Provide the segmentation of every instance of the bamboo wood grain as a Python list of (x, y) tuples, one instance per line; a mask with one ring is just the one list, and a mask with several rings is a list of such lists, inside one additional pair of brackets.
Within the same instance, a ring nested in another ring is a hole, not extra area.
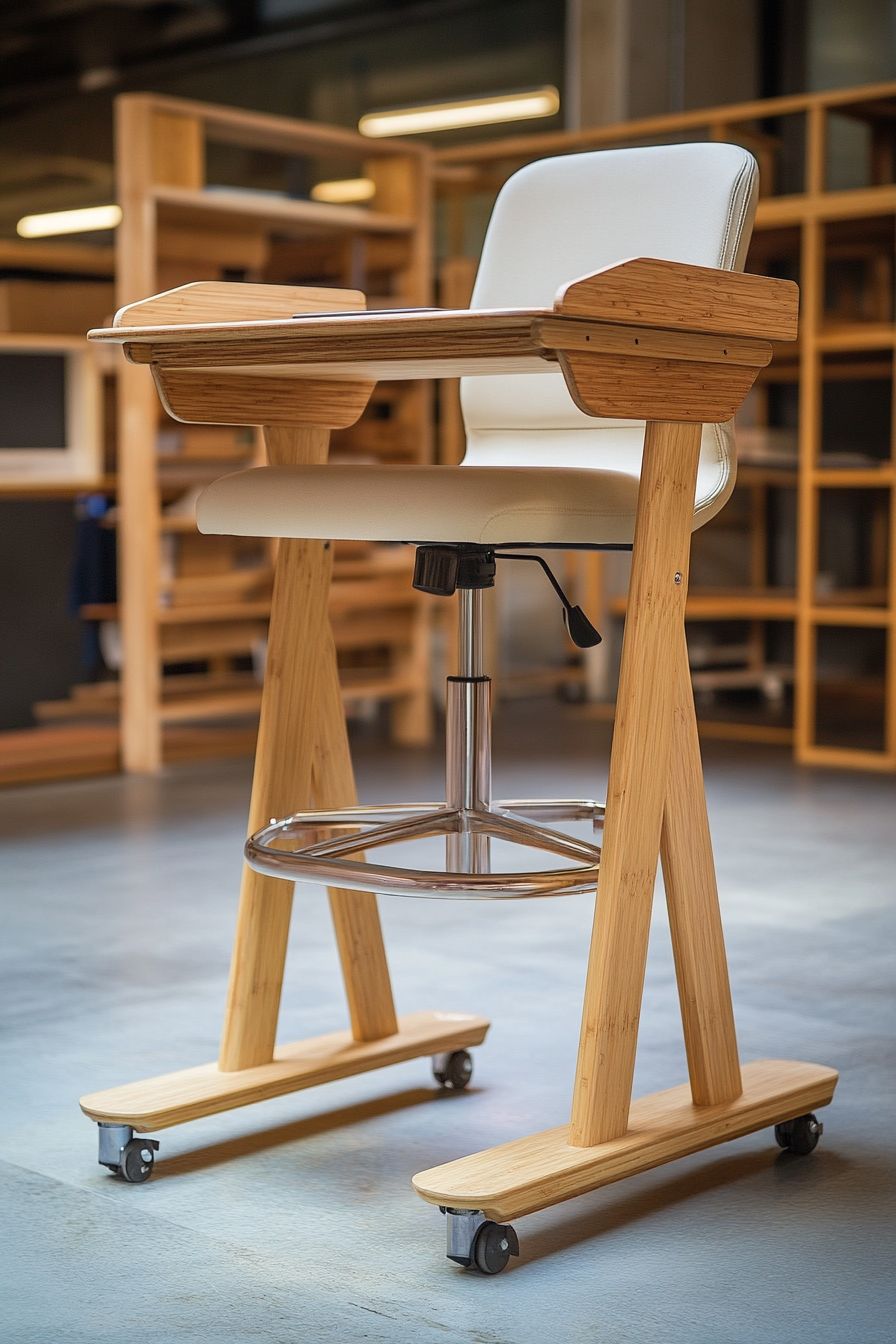
[(554, 318), (535, 319), (532, 333), (549, 349), (582, 351), (633, 355), (649, 359), (677, 359), (724, 365), (745, 365), (763, 368), (771, 361), (773, 351), (769, 341), (727, 336), (709, 335), (581, 320), (575, 322)]
[[(330, 888), (328, 893), (343, 974), (354, 1040), (368, 1041), (392, 1035), (398, 1027), (375, 894)], [(357, 799), (336, 662), (336, 653), (332, 630), (324, 622), (317, 648), (320, 663), (316, 709), (316, 735), (312, 758), (312, 787), (315, 807), (327, 809), (356, 805)]]
[[(326, 615), (333, 553), (321, 542), (284, 539), (278, 549), (266, 671), (248, 832), (252, 833), (269, 820), (312, 805), (313, 760), (317, 762), (315, 792), (325, 797), (320, 806), (342, 806), (356, 801), (332, 636)], [(272, 1058), (291, 910), (292, 884), (255, 873), (245, 866), (220, 1060), (221, 1070), (238, 1070), (267, 1062)], [(375, 897), (335, 891), (330, 896), (354, 1032), (358, 1039), (370, 1040), (395, 1032), (395, 1017)], [(265, 428), (269, 460), (276, 466), (325, 461), (329, 439), (325, 430)]]
[(188, 423), (247, 425), (264, 422), (269, 425), (344, 429), (355, 423), (363, 412), (375, 385), (373, 380), (334, 380), (232, 375), (219, 371), (172, 370), (153, 366), (153, 373), (160, 400), (173, 419)]
[(558, 359), (573, 401), (587, 415), (656, 420), (666, 416), (680, 422), (703, 423), (722, 422), (731, 418), (740, 407), (758, 372), (755, 366), (725, 366), (715, 363), (700, 363), (681, 360), (646, 359), (637, 355), (593, 354), (576, 351), (559, 351)]
[(699, 1107), (693, 1104), (687, 1084), (639, 1099), (632, 1104), (630, 1129), (616, 1139), (586, 1148), (571, 1145), (569, 1126), (560, 1126), (420, 1173), (413, 1178), (415, 1191), (431, 1204), (482, 1210), (487, 1217), (503, 1223), (684, 1156), (827, 1105), (831, 1101), (838, 1077), (836, 1071), (819, 1065), (781, 1060), (763, 1060), (743, 1066), (743, 1093), (733, 1101)]
[(434, 310), (424, 314), (369, 310), (365, 315), (308, 316), (294, 319), (198, 324), (193, 326), (125, 327), (99, 329), (89, 334), (89, 340), (123, 342), (131, 362), (156, 363), (169, 367), (223, 367), (269, 363), (325, 365), (374, 360), (418, 359), (430, 363), (442, 357), (498, 357), (519, 354), (539, 357), (545, 346), (533, 332), (533, 321), (551, 315), (545, 310), (514, 309), (482, 312)]
[(647, 258), (634, 258), (577, 280), (559, 290), (554, 309), (566, 315), (689, 331), (787, 341), (797, 338), (799, 289), (792, 281)]
[(140, 1132), (156, 1130), (414, 1058), (479, 1045), (490, 1026), (487, 1019), (464, 1013), (429, 1011), (401, 1016), (394, 1034), (364, 1043), (353, 1039), (350, 1031), (339, 1031), (277, 1047), (270, 1062), (235, 1073), (222, 1073), (214, 1062), (82, 1097), (80, 1105), (92, 1120), (131, 1125)]
[(627, 1127), (651, 910), (672, 741), (674, 703), (670, 683), (670, 657), (683, 626), (690, 542), (701, 432), (698, 426), (649, 421), (646, 431), (635, 528), (630, 587), (608, 787), (604, 837), (574, 1092), (570, 1142), (585, 1148), (621, 1136)]
[(674, 699), (672, 743), (661, 839), (661, 855), (693, 1104), (707, 1106), (732, 1101), (742, 1092), (734, 1019), (703, 780), (703, 775), (685, 635), (683, 625), (674, 640), (668, 673)]
[[(127, 771), (153, 773), (161, 768), (161, 738), (159, 720), (159, 634), (155, 616), (158, 606), (159, 541), (158, 536), (159, 495), (155, 469), (155, 423), (158, 415), (156, 394), (145, 372), (125, 366), (118, 373), (118, 483), (121, 628), (123, 649), (121, 738), (123, 766)], [(116, 231), (116, 301), (121, 307), (152, 293), (155, 288), (155, 217), (143, 208), (142, 190), (152, 174), (151, 112), (147, 99), (137, 98), (118, 110), (115, 127), (118, 199), (129, 225)]]
[(113, 320), (113, 327), (141, 327), (241, 321), (262, 321), (266, 319), (290, 319), (296, 312), (318, 313), (326, 311), (366, 310), (366, 296), (358, 290), (301, 286), (242, 283), (238, 286), (226, 281), (202, 281), (187, 284), (119, 309)]
[[(688, 593), (686, 608), (686, 619), (720, 620), (729, 619), (753, 619), (790, 620), (795, 617), (797, 608), (795, 593), (791, 590), (760, 589), (755, 591), (740, 588), (722, 589), (716, 591), (692, 590)], [(610, 609), (613, 615), (624, 615), (627, 607), (627, 597), (623, 596), (611, 600)]]
[[(325, 622), (329, 566), (323, 543), (288, 539), (280, 543), (277, 556), (266, 669), (248, 827), (250, 834), (271, 819), (310, 805), (318, 670), (316, 641)], [(244, 865), (219, 1063), (222, 1071), (238, 1071), (270, 1062), (273, 1055), (292, 902), (292, 884), (256, 873)], [(278, 464), (326, 461), (328, 449), (327, 431), (270, 429), (265, 435), (270, 460)]]

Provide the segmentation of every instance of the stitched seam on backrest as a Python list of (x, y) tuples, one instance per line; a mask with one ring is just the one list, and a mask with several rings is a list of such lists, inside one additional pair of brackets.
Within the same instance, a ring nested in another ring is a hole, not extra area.
[[(739, 190), (745, 177), (752, 177), (753, 158), (748, 154), (736, 178), (732, 189), (725, 229), (719, 255), (719, 268), (730, 270), (736, 258), (747, 207), (752, 193), (747, 189), (740, 201), (739, 218), (735, 224), (735, 213), (738, 209)], [(730, 255), (730, 264), (726, 266), (726, 256), (733, 233), (734, 235), (734, 245)]]

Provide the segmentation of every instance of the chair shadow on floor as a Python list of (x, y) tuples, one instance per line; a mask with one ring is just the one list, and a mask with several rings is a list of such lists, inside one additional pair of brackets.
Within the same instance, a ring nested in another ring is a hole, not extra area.
[(236, 1137), (160, 1160), (154, 1171), (153, 1183), (173, 1177), (189, 1174), (305, 1139), (427, 1103), (446, 1102), (474, 1094), (478, 1090), (471, 1087), (459, 1093), (433, 1087), (416, 1087), (402, 1091)]
[(575, 1246), (621, 1230), (643, 1219), (661, 1214), (693, 1198), (707, 1195), (769, 1172), (780, 1178), (799, 1176), (810, 1169), (809, 1163), (823, 1161), (825, 1178), (830, 1179), (833, 1169), (837, 1175), (853, 1164), (840, 1155), (830, 1151), (809, 1160), (779, 1151), (772, 1146), (765, 1150), (726, 1154), (695, 1168), (687, 1169), (647, 1189), (621, 1191), (609, 1207), (594, 1207), (593, 1200), (608, 1191), (595, 1191), (583, 1197), (590, 1203), (577, 1214), (547, 1227), (528, 1230), (521, 1242), (521, 1257), (511, 1268), (542, 1260)]

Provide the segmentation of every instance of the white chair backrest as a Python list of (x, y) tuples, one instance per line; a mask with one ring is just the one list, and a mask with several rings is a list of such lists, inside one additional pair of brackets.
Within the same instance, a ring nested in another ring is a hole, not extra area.
[[(533, 162), (511, 177), (500, 192), (488, 228), (471, 304), (471, 308), (551, 307), (560, 285), (626, 258), (644, 256), (724, 269), (743, 269), (751, 233), (758, 190), (758, 169), (751, 154), (731, 144), (696, 143), (576, 154)], [(464, 465), (533, 465), (614, 470), (638, 476), (643, 445), (644, 422), (590, 418), (573, 405), (560, 372), (548, 366), (546, 373), (464, 378), (460, 390), (468, 441)], [(733, 429), (730, 424), (704, 429), (694, 526), (713, 516), (726, 500), (734, 483)]]

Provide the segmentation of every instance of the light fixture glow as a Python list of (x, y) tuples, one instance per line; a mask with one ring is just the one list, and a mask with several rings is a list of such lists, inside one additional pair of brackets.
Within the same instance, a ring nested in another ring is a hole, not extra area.
[(338, 180), (320, 182), (313, 187), (310, 194), (313, 200), (328, 203), (343, 204), (367, 201), (375, 197), (376, 185), (370, 178), (361, 178)]
[(112, 229), (120, 223), (122, 216), (121, 208), (116, 204), (25, 216), (17, 222), (17, 232), (21, 237), (35, 238)]
[(408, 135), (469, 127), (507, 121), (552, 116), (560, 109), (559, 92), (553, 85), (521, 92), (460, 101), (400, 108), (369, 113), (360, 118), (359, 129), (362, 134), (374, 138)]

